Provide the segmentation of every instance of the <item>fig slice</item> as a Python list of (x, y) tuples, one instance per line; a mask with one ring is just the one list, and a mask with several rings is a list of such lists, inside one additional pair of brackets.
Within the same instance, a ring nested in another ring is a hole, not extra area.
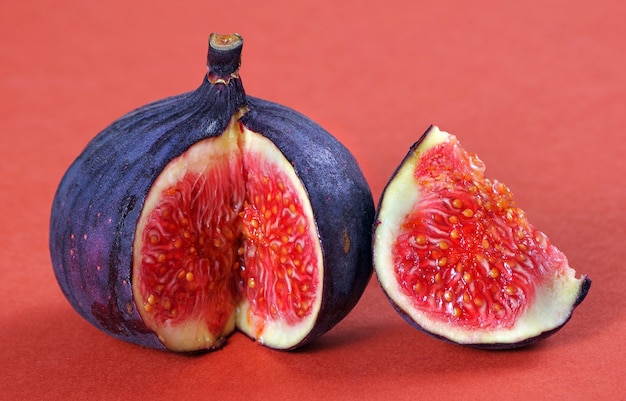
[(381, 287), (396, 310), (412, 325), (436, 337), (458, 344), (490, 349), (514, 348), (527, 345), (554, 333), (568, 321), (574, 308), (583, 301), (592, 281), (584, 275), (577, 279), (575, 270), (569, 267), (566, 256), (551, 243), (547, 236), (529, 222), (523, 210), (515, 205), (513, 194), (503, 183), (484, 177), (485, 165), (477, 156), (463, 149), (456, 137), (432, 125), (411, 148), (384, 190), (377, 208), (373, 241), (374, 268)]

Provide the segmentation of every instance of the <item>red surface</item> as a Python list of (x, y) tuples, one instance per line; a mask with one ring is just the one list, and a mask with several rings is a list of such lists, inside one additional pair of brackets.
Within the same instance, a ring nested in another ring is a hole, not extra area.
[[(0, 16), (0, 241), (0, 344), (0, 400), (131, 399), (337, 399), (509, 399), (625, 399), (625, 255), (626, 199), (623, 159), (626, 93), (625, 6), (619, 1), (599, 0), (592, 2), (560, 0), (507, 2), (480, 0), (472, 2), (432, 1), (238, 1), (233, 3), (141, 1), (82, 2), (77, 0), (4, 2)], [(567, 254), (573, 267), (594, 279), (590, 294), (562, 331), (534, 347), (512, 352), (485, 352), (444, 344), (413, 329), (394, 312), (373, 280), (352, 314), (310, 347), (291, 353), (269, 350), (235, 333), (222, 351), (194, 357), (162, 353), (127, 344), (101, 333), (80, 318), (64, 298), (53, 276), (47, 248), (49, 211), (54, 191), (65, 169), (95, 134), (122, 114), (149, 101), (196, 88), (203, 77), (208, 33), (240, 32), (245, 39), (242, 73), (247, 93), (286, 104), (317, 120), (350, 148), (362, 166), (376, 198), (408, 148), (432, 122), (457, 135), (467, 149), (477, 153), (486, 162), (488, 175), (508, 184), (533, 223)]]

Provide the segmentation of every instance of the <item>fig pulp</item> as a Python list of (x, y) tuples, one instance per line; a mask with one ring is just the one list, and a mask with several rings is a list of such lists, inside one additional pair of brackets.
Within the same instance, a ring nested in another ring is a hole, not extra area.
[(197, 90), (144, 105), (115, 121), (92, 140), (64, 175), (53, 201), (50, 231), (50, 249), (54, 270), (61, 289), (78, 313), (98, 328), (119, 339), (153, 348), (190, 352), (220, 348), (227, 337), (237, 329), (268, 347), (293, 350), (324, 334), (346, 316), (359, 300), (371, 275), (371, 226), (375, 212), (371, 192), (355, 159), (343, 145), (321, 127), (295, 110), (270, 102), (245, 95), (239, 74), (240, 57), (243, 41), (239, 35), (212, 35), (209, 40), (208, 73)]
[(464, 150), (456, 137), (431, 126), (412, 147), (383, 192), (377, 211), (373, 241), (374, 267), (380, 284), (394, 307), (409, 323), (435, 336), (455, 343), (484, 348), (514, 348), (530, 344), (555, 332), (567, 322), (573, 310), (585, 297), (592, 281), (585, 276), (577, 279), (564, 254), (555, 247), (544, 233), (534, 228), (522, 210), (515, 206), (513, 195), (503, 183), (485, 178), (483, 162), (475, 155)]

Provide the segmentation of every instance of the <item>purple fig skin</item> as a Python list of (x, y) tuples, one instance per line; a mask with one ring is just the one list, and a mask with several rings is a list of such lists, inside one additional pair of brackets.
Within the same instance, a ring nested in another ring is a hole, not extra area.
[(238, 72), (242, 43), (217, 49), (209, 47), (209, 71), (200, 86), (194, 91), (160, 100), (137, 109), (117, 120), (96, 136), (72, 164), (60, 182), (53, 202), (50, 223), (50, 254), (56, 278), (64, 294), (78, 313), (97, 328), (118, 339), (155, 349), (166, 349), (154, 333), (145, 326), (134, 302), (131, 281), (135, 230), (147, 195), (155, 180), (167, 164), (200, 140), (221, 135), (236, 112), (248, 109), (241, 121), (248, 128), (272, 140), (292, 164), (310, 197), (320, 239), (324, 264), (323, 302), (313, 329), (301, 342), (290, 349), (306, 344), (336, 325), (357, 303), (372, 274), (371, 249), (371, 228), (374, 216), (374, 204), (369, 187), (355, 159), (344, 146), (310, 119), (286, 107), (246, 96)]

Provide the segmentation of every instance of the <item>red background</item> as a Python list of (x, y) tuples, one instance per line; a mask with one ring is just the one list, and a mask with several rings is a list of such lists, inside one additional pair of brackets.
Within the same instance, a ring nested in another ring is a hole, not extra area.
[[(39, 1), (3, 2), (0, 17), (0, 379), (0, 399), (158, 400), (163, 399), (332, 399), (336, 400), (377, 399), (521, 399), (625, 399), (625, 252), (626, 202), (623, 128), (626, 124), (626, 8), (621, 1), (600, 0), (490, 1), (292, 1), (282, 0), (218, 2), (214, 1)], [(358, 305), (348, 317), (313, 345), (292, 353), (269, 350), (236, 333), (222, 351), (193, 357), (158, 352), (121, 342), (98, 331), (75, 314), (56, 284), (48, 254), (48, 218), (54, 191), (66, 168), (94, 135), (125, 112), (159, 98), (195, 89), (203, 79), (208, 33), (240, 32), (245, 38), (242, 72), (246, 92), (296, 108), (331, 131), (357, 156), (377, 201), (386, 181), (411, 145), (431, 123), (457, 135), (468, 150), (478, 153), (487, 166), (487, 174), (508, 184), (532, 222), (569, 256), (571, 266), (593, 278), (592, 291), (563, 330), (536, 346), (513, 352), (484, 352), (442, 343), (411, 328), (390, 307), (374, 279)]]

